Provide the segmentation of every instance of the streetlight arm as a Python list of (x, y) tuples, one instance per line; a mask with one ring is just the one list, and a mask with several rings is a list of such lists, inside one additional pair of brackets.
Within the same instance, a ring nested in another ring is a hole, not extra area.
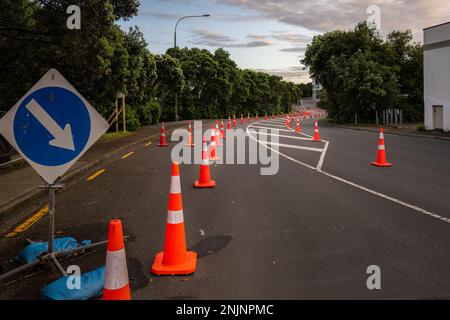
[(205, 15), (200, 15), (184, 16), (180, 18), (177, 22), (175, 26), (174, 39), (174, 48), (176, 51), (176, 38), (177, 28), (180, 22), (183, 20), (191, 18), (195, 18), (210, 17), (210, 14), (203, 14)]
[[(205, 15), (201, 15), (185, 16), (181, 17), (177, 22), (175, 26), (174, 39), (174, 57), (176, 57), (177, 51), (177, 28), (180, 22), (185, 19), (191, 18), (195, 18), (210, 17), (210, 15), (208, 14), (203, 14)], [(176, 91), (175, 94), (175, 121), (178, 121), (178, 95)]]

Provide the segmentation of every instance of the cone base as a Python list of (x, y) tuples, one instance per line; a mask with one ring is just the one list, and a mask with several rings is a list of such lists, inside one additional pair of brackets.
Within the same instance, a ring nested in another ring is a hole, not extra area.
[(119, 289), (113, 290), (109, 290), (104, 288), (103, 293), (103, 300), (131, 300), (130, 287), (128, 283), (127, 285)]
[(159, 144), (156, 146), (161, 147), (166, 147), (170, 145), (166, 144)]
[(394, 166), (390, 163), (385, 162), (387, 163), (385, 163), (373, 162), (371, 163), (373, 166), (382, 167), (391, 167)]
[(320, 139), (318, 140), (313, 140), (313, 142), (322, 142), (322, 140)]
[(151, 269), (151, 273), (158, 275), (190, 275), (196, 271), (197, 259), (197, 253), (193, 252), (187, 252), (187, 257), (186, 261), (182, 264), (176, 265), (171, 266), (163, 265), (163, 257), (164, 253), (162, 252), (156, 255), (154, 263)]
[(201, 189), (202, 188), (214, 188), (216, 187), (216, 183), (215, 181), (211, 181), (208, 183), (201, 183), (198, 181), (197, 180), (194, 184), (194, 187), (197, 188)]

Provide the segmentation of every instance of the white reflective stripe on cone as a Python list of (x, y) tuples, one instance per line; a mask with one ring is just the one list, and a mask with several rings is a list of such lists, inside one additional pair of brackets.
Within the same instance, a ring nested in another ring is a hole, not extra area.
[(383, 139), (384, 141), (384, 133), (380, 133), (380, 139)]
[(124, 287), (129, 283), (125, 249), (123, 249), (116, 251), (107, 251), (106, 264), (105, 281), (104, 288), (110, 290), (115, 290), (120, 289)]
[(207, 166), (205, 165), (209, 166), (209, 159), (203, 159), (202, 161), (202, 165)]
[(182, 209), (181, 211), (170, 211), (168, 212), (168, 216), (167, 223), (170, 224), (179, 224), (184, 222), (184, 217)]
[(172, 194), (176, 194), (181, 193), (181, 187), (180, 176), (172, 176), (170, 188), (170, 193)]
[(381, 150), (385, 150), (385, 145), (379, 145), (379, 148), (377, 149)]

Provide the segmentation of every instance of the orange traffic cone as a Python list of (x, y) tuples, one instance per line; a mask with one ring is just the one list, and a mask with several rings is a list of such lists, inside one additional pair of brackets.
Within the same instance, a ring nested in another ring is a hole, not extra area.
[(166, 140), (166, 136), (164, 123), (163, 121), (161, 129), (160, 144), (159, 142), (158, 146), (163, 147), (169, 146), (168, 145), (168, 144)]
[(236, 128), (237, 126), (237, 124), (236, 115), (233, 115), (233, 127)]
[(186, 247), (185, 228), (182, 201), (181, 187), (179, 169), (179, 163), (172, 163), (172, 173), (169, 200), (165, 239), (164, 246), (164, 251), (156, 255), (151, 271), (155, 275), (187, 275), (196, 272), (197, 256), (196, 252), (188, 252)]
[(316, 142), (321, 142), (320, 136), (319, 133), (319, 129), (318, 122), (316, 119), (315, 124), (314, 139), (313, 141)]
[(275, 116), (276, 115), (272, 114), (272, 120), (275, 120)]
[(216, 184), (216, 182), (211, 180), (211, 175), (210, 171), (209, 158), (208, 146), (207, 145), (206, 138), (204, 135), (203, 140), (202, 162), (202, 163), (200, 167), (200, 173), (199, 180), (194, 183), (195, 188), (215, 188)]
[(220, 131), (221, 139), (226, 139), (224, 125), (223, 119), (221, 122), (221, 129)]
[(131, 300), (130, 290), (127, 266), (125, 249), (123, 235), (122, 222), (119, 220), (112, 220), (109, 224), (108, 236), (107, 253), (105, 271), (105, 278), (103, 294), (103, 300)]
[(251, 123), (250, 122), (250, 114), (248, 114), (247, 120), (247, 124)]
[(214, 127), (211, 127), (211, 131), (212, 129), (210, 140), (211, 140), (210, 147), (210, 160), (213, 161), (219, 161), (220, 159), (216, 154), (216, 146), (217, 148), (216, 142), (216, 138), (215, 131)]
[(188, 135), (187, 142), (186, 146), (194, 147), (192, 133), (192, 125), (190, 122), (188, 130)]
[(222, 146), (221, 139), (221, 133), (219, 129), (219, 125), (217, 120), (216, 122), (215, 135), (216, 145), (218, 146)]
[(289, 115), (286, 119), (286, 127), (290, 127), (290, 122)]
[(255, 118), (257, 122), (258, 120), (259, 122), (259, 117), (257, 113)]
[(299, 133), (301, 133), (301, 125), (300, 120), (298, 117), (297, 119), (296, 132)]
[(244, 123), (244, 118), (242, 113), (241, 115), (241, 119), (240, 122), (242, 126)]
[(386, 152), (385, 148), (384, 133), (384, 129), (382, 128), (380, 128), (379, 144), (378, 149), (378, 155), (377, 160), (376, 162), (372, 162), (372, 165), (380, 167), (392, 167), (392, 164), (387, 162)]
[(229, 117), (228, 121), (227, 130), (232, 130), (231, 118)]

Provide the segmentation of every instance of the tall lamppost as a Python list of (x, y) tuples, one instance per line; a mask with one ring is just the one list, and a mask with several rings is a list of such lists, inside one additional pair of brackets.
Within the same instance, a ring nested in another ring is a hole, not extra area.
[[(201, 15), (185, 16), (180, 18), (177, 22), (175, 26), (174, 39), (174, 58), (176, 58), (177, 50), (177, 28), (180, 22), (183, 20), (190, 18), (201, 18), (210, 17), (210, 14), (203, 14), (205, 15)], [(175, 96), (175, 121), (178, 121), (178, 94), (176, 91)]]

